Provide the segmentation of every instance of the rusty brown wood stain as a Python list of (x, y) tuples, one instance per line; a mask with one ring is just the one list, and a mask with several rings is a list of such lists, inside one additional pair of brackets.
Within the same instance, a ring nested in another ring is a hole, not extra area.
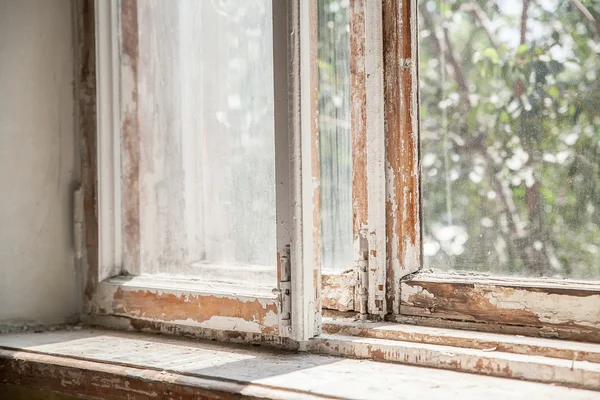
[(233, 298), (219, 297), (212, 295), (177, 295), (170, 293), (161, 293), (150, 290), (125, 290), (118, 288), (113, 297), (112, 309), (114, 314), (163, 321), (181, 321), (189, 319), (202, 323), (209, 320), (213, 317), (224, 317), (239, 318), (246, 321), (255, 322), (259, 325), (262, 333), (277, 334), (277, 326), (264, 326), (265, 319), (269, 311), (278, 316), (278, 311), (276, 302), (264, 305), (257, 299), (245, 301)]
[[(389, 185), (386, 189), (386, 229), (387, 243), (386, 247), (388, 262), (387, 277), (388, 297), (397, 300), (388, 302), (388, 312), (399, 313), (398, 302), (399, 293), (398, 274), (394, 267), (394, 261), (398, 261), (401, 270), (407, 270), (409, 266), (403, 265), (408, 255), (420, 250), (419, 214), (420, 210), (420, 174), (418, 161), (419, 143), (418, 132), (413, 131), (413, 118), (419, 118), (413, 106), (413, 72), (412, 45), (411, 20), (411, 0), (384, 0), (383, 7), (384, 87), (387, 181)], [(410, 248), (406, 248), (407, 241)], [(398, 250), (396, 255), (394, 247)]]
[(364, 0), (354, 0), (349, 3), (350, 21), (350, 88), (352, 151), (352, 193), (353, 215), (353, 232), (355, 240), (359, 237), (360, 231), (368, 222), (368, 193), (367, 170), (367, 143), (366, 120), (366, 89), (365, 56), (365, 23)]

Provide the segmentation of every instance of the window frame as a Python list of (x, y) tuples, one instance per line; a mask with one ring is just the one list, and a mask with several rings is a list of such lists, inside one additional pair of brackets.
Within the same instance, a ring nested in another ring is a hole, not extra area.
[[(355, 261), (360, 260), (364, 253), (360, 246), (362, 237), (370, 250), (367, 256), (367, 309), (360, 314), (364, 318), (464, 329), (521, 334), (600, 342), (600, 283), (479, 276), (431, 273), (422, 270), (422, 224), (419, 119), (417, 0), (351, 1), (351, 120), (361, 128), (353, 130), (353, 199), (357, 206), (354, 213)], [(331, 310), (361, 312), (358, 285), (360, 274), (356, 264), (343, 273), (320, 270), (320, 249), (317, 54), (316, 1), (285, 0), (286, 11), (273, 16), (280, 24), (286, 23), (292, 41), (275, 41), (274, 45), (286, 49), (285, 57), (275, 57), (276, 96), (281, 99), (275, 118), (276, 130), (291, 126), (289, 136), (276, 147), (291, 149), (285, 157), (276, 157), (277, 169), (289, 178), (277, 179), (278, 184), (289, 185), (287, 190), (278, 190), (277, 207), (289, 207), (290, 212), (281, 220), (288, 230), (278, 233), (278, 250), (285, 250), (283, 237), (291, 240), (292, 332), (286, 333), (279, 318), (282, 301), (279, 295), (241, 296), (229, 293), (224, 298), (237, 300), (239, 306), (255, 300), (265, 309), (277, 310), (278, 320), (247, 334), (266, 336), (288, 336), (299, 342), (320, 334), (322, 314)], [(117, 143), (101, 133), (117, 129), (114, 116), (122, 110), (115, 106), (117, 86), (108, 71), (115, 71), (114, 47), (107, 51), (107, 42), (114, 41), (115, 32), (102, 32), (99, 25), (116, 22), (101, 7), (115, 7), (116, 0), (104, 2), (85, 0), (83, 19), (85, 23), (78, 42), (78, 54), (83, 73), (79, 78), (79, 116), (82, 140), (82, 185), (84, 190), (87, 273), (85, 288), (86, 313), (100, 317), (123, 317), (131, 321), (131, 327), (170, 324), (185, 326), (185, 322), (165, 316), (153, 318), (143, 314), (155, 310), (133, 294), (129, 303), (121, 304), (114, 302), (117, 291), (152, 293), (171, 299), (185, 299), (166, 303), (167, 314), (181, 306), (192, 295), (199, 307), (214, 300), (210, 291), (200, 285), (194, 288), (169, 283), (166, 288), (135, 278), (112, 278), (120, 274), (119, 260), (119, 216), (111, 212), (120, 207), (120, 198), (107, 182), (113, 182), (119, 166), (106, 160), (105, 154), (117, 151)], [(230, 330), (236, 326), (201, 323), (194, 325), (209, 330)], [(255, 321), (257, 309), (246, 308), (239, 322)], [(96, 65), (99, 79), (112, 82), (112, 86), (96, 84)], [(485, 301), (486, 296), (501, 296), (496, 303)], [(578, 312), (577, 308), (588, 304), (589, 314)], [(135, 4), (135, 0), (121, 0), (121, 4)]]
[[(521, 334), (600, 342), (600, 286), (599, 282), (511, 277), (495, 277), (423, 271), (422, 254), (422, 207), (419, 122), (418, 31), (418, 0), (382, 0), (371, 3), (361, 1), (353, 2), (355, 9), (350, 14), (351, 49), (358, 48), (351, 42), (364, 40), (362, 29), (353, 29), (367, 19), (370, 8), (382, 7), (384, 97), (383, 102), (385, 121), (385, 191), (386, 195), (385, 222), (387, 262), (385, 271), (387, 308), (385, 313), (369, 313), (368, 319), (382, 319), (398, 322), (475, 330)], [(323, 306), (334, 311), (358, 311), (355, 300), (353, 304), (347, 299), (355, 299), (356, 275), (351, 273), (324, 275), (323, 286)], [(351, 91), (358, 104), (352, 104), (352, 111), (372, 107), (381, 112), (381, 106), (364, 93), (364, 84), (351, 76)], [(363, 128), (359, 121), (357, 125), (353, 114), (351, 127), (354, 135)], [(352, 56), (351, 63), (361, 62), (363, 54), (359, 51)], [(361, 202), (355, 202), (354, 216), (361, 215)], [(374, 55), (367, 50), (367, 60)], [(351, 68), (351, 75), (358, 73)]]
[(88, 274), (86, 284), (86, 313), (98, 316), (124, 317), (142, 323), (172, 322), (202, 328), (286, 337), (302, 342), (320, 332), (320, 308), (317, 284), (320, 280), (318, 265), (314, 261), (312, 218), (313, 211), (303, 204), (311, 204), (317, 188), (312, 187), (312, 168), (317, 164), (311, 143), (317, 132), (311, 121), (317, 98), (313, 82), (316, 76), (316, 24), (316, 2), (272, 1), (275, 120), (277, 236), (277, 289), (251, 285), (211, 284), (170, 279), (159, 280), (129, 274), (136, 274), (139, 231), (137, 172), (139, 132), (137, 117), (137, 0), (89, 1), (83, 11), (87, 29), (80, 37), (80, 58), (93, 68), (82, 71), (80, 98), (82, 129), (83, 158)]

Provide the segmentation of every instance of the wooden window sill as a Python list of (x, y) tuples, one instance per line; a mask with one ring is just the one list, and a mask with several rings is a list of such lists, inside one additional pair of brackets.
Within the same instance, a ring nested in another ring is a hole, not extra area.
[[(67, 396), (95, 399), (196, 398), (250, 398), (321, 399), (326, 398), (371, 399), (475, 397), (490, 399), (522, 398), (569, 399), (583, 399), (600, 398), (600, 393), (545, 384), (390, 363), (342, 358), (253, 347), (238, 346), (186, 339), (176, 339), (155, 335), (85, 328), (80, 330), (69, 330), (38, 333), (16, 333), (0, 335), (0, 384), (4, 385), (34, 388)], [(361, 341), (371, 341), (370, 346), (374, 351), (383, 339), (359, 338), (349, 339), (343, 336), (327, 335), (316, 340), (313, 351), (320, 346), (340, 349), (356, 341), (362, 349)], [(531, 368), (536, 368), (541, 358), (533, 357)], [(599, 374), (588, 374), (590, 386)], [(435, 345), (427, 350), (436, 353)], [(461, 362), (460, 354), (455, 362)]]

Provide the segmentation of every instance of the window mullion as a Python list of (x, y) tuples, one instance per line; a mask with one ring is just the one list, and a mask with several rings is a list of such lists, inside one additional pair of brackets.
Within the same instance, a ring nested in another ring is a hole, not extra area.
[(383, 5), (384, 100), (385, 104), (386, 166), (386, 225), (387, 245), (386, 249), (388, 266), (387, 270), (388, 312), (399, 313), (400, 305), (400, 281), (403, 277), (421, 269), (421, 229), (420, 156), (418, 111), (417, 34), (417, 11), (416, 0), (384, 0)]

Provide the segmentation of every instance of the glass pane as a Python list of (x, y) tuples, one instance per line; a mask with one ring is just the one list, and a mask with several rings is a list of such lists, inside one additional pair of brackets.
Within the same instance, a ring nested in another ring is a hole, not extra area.
[(147, 0), (138, 2), (139, 63), (137, 75), (141, 151), (140, 162), (140, 190), (141, 272), (147, 274), (184, 275), (199, 278), (198, 265), (217, 265), (267, 267), (274, 272), (276, 263), (275, 182), (274, 172), (273, 61), (271, 0), (219, 1), (180, 0), (176, 1)]
[(424, 187), (425, 242), (425, 267), (486, 272), (497, 275), (539, 276), (600, 279), (600, 111), (600, 32), (590, 19), (600, 20), (600, 6), (594, 1), (547, 0), (538, 2), (519, 0), (474, 1), (469, 0), (420, 1), (420, 53), (422, 168)]
[(347, 0), (318, 0), (318, 41), (319, 77), (319, 110), (321, 178), (321, 224), (322, 246), (322, 268), (342, 271), (353, 267), (352, 196), (352, 160), (349, 101), (350, 97), (349, 48), (349, 13)]

